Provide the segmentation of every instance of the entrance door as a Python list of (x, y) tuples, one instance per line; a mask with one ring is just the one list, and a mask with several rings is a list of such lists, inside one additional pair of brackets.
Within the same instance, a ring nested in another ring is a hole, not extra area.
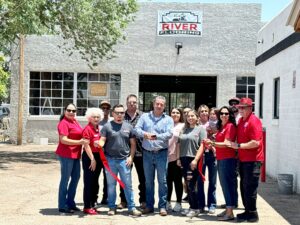
[(211, 77), (205, 76), (169, 76), (147, 75), (140, 75), (139, 92), (139, 104), (139, 109), (146, 112), (152, 109), (152, 101), (155, 96), (160, 95), (164, 96), (167, 100), (166, 105), (166, 112), (169, 113), (172, 107), (177, 107), (182, 107), (180, 108), (188, 107), (196, 109), (202, 104), (206, 104), (210, 107), (216, 106), (216, 77), (210, 76)]

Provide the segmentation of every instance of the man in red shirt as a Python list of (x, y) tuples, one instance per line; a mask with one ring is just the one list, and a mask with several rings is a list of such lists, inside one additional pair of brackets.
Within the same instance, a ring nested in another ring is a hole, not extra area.
[(259, 182), (260, 170), (261, 164), (264, 159), (263, 149), (262, 132), (262, 126), (261, 122), (252, 112), (252, 100), (249, 98), (242, 98), (239, 105), (237, 105), (241, 117), (239, 120), (237, 128), (237, 143), (233, 142), (231, 143), (231, 147), (238, 150), (238, 155), (240, 163), (240, 175), (241, 181), (240, 181), (242, 201), (245, 208), (245, 212), (237, 215), (237, 221), (240, 222), (246, 221), (251, 222), (257, 222), (259, 219), (256, 206), (257, 194), (257, 190)]

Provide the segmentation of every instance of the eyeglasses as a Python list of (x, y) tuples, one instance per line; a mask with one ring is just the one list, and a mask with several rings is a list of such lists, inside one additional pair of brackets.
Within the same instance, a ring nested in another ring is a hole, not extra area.
[(229, 113), (225, 112), (220, 112), (220, 115), (229, 115)]
[(124, 115), (126, 113), (124, 112), (115, 112), (115, 111), (113, 112), (117, 115)]
[(75, 113), (76, 113), (77, 110), (66, 109), (67, 112), (72, 113), (70, 112)]

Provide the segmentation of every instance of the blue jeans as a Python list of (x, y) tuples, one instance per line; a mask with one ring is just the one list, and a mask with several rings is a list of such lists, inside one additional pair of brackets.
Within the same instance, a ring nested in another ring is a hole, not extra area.
[(216, 187), (217, 169), (217, 162), (215, 157), (212, 151), (210, 151), (204, 153), (203, 172), (205, 175), (206, 167), (208, 168), (208, 180), (209, 184), (208, 186), (207, 207), (210, 208), (215, 208), (216, 206)]
[[(188, 190), (188, 199), (190, 206), (191, 209), (204, 209), (205, 205), (204, 186), (202, 179), (199, 174), (198, 169), (191, 171), (190, 164), (193, 161), (194, 157), (180, 157), (181, 163), (182, 164), (183, 176), (187, 184)], [(187, 174), (188, 170), (192, 172), (192, 178), (189, 180), (187, 180)]]
[[(59, 159), (61, 167), (61, 178), (59, 186), (58, 204), (58, 208), (61, 209), (72, 208), (76, 207), (76, 204), (74, 200), (75, 198), (77, 186), (80, 178), (80, 159), (75, 159), (60, 157), (59, 155)], [(70, 177), (71, 179), (70, 183), (69, 184)]]
[(167, 192), (167, 184), (166, 177), (168, 161), (167, 158), (168, 153), (167, 149), (164, 149), (159, 151), (153, 152), (144, 150), (143, 153), (143, 161), (144, 171), (146, 183), (146, 207), (150, 209), (154, 209), (154, 189), (155, 169), (157, 170), (158, 186), (159, 196), (159, 200), (158, 205), (159, 209), (164, 208), (166, 208)]
[[(114, 159), (106, 156), (108, 164), (112, 172), (116, 175), (120, 174), (120, 177), (125, 186), (124, 190), (126, 199), (127, 200), (128, 210), (132, 210), (135, 209), (134, 196), (133, 188), (132, 187), (131, 166), (127, 167), (126, 164), (126, 159)], [(107, 182), (108, 198), (108, 207), (114, 209), (116, 208), (116, 181), (107, 170), (105, 170)]]
[(234, 158), (227, 158), (229, 159), (218, 160), (218, 165), (217, 163), (219, 178), (220, 182), (225, 200), (227, 209), (228, 207), (233, 208), (236, 204), (236, 196), (235, 196), (237, 191), (236, 188), (236, 170), (237, 160)]

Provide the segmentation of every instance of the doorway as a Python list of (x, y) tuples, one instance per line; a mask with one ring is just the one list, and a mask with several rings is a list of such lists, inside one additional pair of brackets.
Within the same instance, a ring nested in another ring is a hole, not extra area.
[(217, 76), (187, 76), (145, 75), (140, 75), (139, 84), (139, 109), (145, 112), (152, 110), (152, 101), (155, 96), (160, 95), (164, 96), (167, 100), (166, 105), (166, 111), (168, 114), (173, 107), (182, 107), (180, 108), (188, 107), (196, 109), (202, 104), (206, 104), (210, 108), (216, 106), (216, 92)]

